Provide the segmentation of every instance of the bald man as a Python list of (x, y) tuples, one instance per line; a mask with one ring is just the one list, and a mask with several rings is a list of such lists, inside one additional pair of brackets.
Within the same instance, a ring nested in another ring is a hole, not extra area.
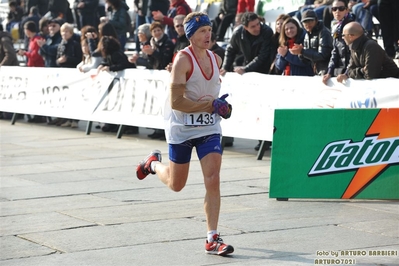
[(346, 44), (350, 47), (351, 55), (349, 65), (345, 74), (341, 74), (337, 76), (337, 82), (344, 82), (347, 78), (357, 79), (369, 79), (386, 78), (390, 77), (399, 78), (399, 69), (392, 59), (388, 56), (383, 48), (374, 40), (368, 38), (364, 33), (363, 27), (357, 22), (351, 22), (344, 27), (342, 35)]

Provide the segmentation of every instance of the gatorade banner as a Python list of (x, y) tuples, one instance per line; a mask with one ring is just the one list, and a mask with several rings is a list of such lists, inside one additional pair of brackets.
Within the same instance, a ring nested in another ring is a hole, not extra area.
[(391, 109), (307, 109), (295, 110), (283, 109), (275, 111), (275, 132), (273, 138), (270, 185), (270, 198), (320, 198), (343, 199), (399, 199), (399, 108)]

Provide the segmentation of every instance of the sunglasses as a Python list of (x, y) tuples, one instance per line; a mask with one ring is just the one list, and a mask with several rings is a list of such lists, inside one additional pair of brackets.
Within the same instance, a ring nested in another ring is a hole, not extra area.
[(179, 28), (184, 26), (181, 24), (175, 25), (176, 28)]
[(334, 12), (338, 10), (342, 12), (342, 11), (346, 10), (346, 7), (344, 6), (341, 6), (337, 7), (333, 7), (330, 9)]

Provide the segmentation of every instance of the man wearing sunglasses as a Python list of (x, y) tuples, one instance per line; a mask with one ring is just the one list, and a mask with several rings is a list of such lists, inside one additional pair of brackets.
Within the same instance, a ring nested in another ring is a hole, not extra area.
[(307, 60), (312, 62), (313, 67), (315, 74), (323, 75), (326, 70), (327, 69), (333, 47), (333, 40), (330, 31), (324, 26), (323, 22), (318, 20), (316, 13), (312, 10), (306, 10), (302, 15), (302, 23), (304, 28), (307, 32), (304, 39), (304, 45), (300, 44), (294, 44), (294, 47), (290, 49), (290, 52), (295, 55), (298, 55), (300, 59), (305, 61)]
[(393, 60), (388, 56), (383, 48), (375, 41), (367, 37), (362, 26), (357, 22), (351, 22), (344, 27), (342, 35), (346, 43), (350, 47), (351, 55), (349, 65), (345, 74), (341, 74), (337, 76), (337, 81), (343, 83), (347, 78), (358, 79), (368, 79), (386, 78), (390, 77), (399, 78), (399, 69)]

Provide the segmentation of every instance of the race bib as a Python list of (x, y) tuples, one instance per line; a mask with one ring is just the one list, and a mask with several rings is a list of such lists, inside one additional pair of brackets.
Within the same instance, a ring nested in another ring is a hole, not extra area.
[(215, 114), (212, 114), (204, 112), (205, 113), (192, 113), (184, 114), (184, 125), (189, 126), (205, 126), (214, 125), (216, 121)]

